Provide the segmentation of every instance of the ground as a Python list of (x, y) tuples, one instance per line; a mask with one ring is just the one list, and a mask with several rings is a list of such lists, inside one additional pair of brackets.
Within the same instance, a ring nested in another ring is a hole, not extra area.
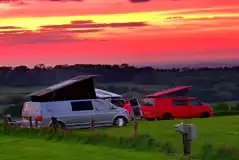
[(160, 159), (165, 160), (176, 160), (180, 158), (168, 156), (155, 152), (138, 152), (133, 150), (119, 149), (115, 149), (104, 147), (76, 144), (71, 144), (64, 142), (57, 142), (47, 141), (39, 139), (32, 139), (22, 138), (10, 136), (6, 136), (0, 135), (0, 150), (1, 160), (33, 160), (31, 159), (38, 160), (77, 160), (81, 159), (98, 160), (130, 160), (134, 159), (141, 160), (151, 159), (152, 160), (156, 160)]
[[(235, 147), (239, 149), (239, 138), (238, 140), (239, 132), (239, 126), (238, 128), (239, 120), (239, 116), (232, 116), (228, 117), (220, 117), (201, 119), (194, 119), (184, 120), (184, 123), (190, 124), (196, 124), (198, 132), (198, 138), (192, 142), (192, 150), (193, 154), (200, 154), (202, 147), (206, 142), (214, 146), (212, 147), (218, 148), (224, 146), (230, 147), (234, 148)], [(174, 125), (182, 122), (179, 120), (173, 120), (169, 121), (155, 121), (151, 122), (145, 121), (139, 123), (139, 134), (148, 134), (159, 141), (163, 142), (167, 141), (171, 143), (178, 153), (182, 153), (182, 138), (180, 134), (175, 131)], [(101, 132), (116, 136), (127, 136), (132, 135), (133, 130), (131, 125), (126, 127), (120, 128), (111, 127), (113, 128), (105, 128), (98, 130)], [(87, 132), (89, 131), (84, 131)]]
[[(177, 152), (176, 156), (170, 156), (163, 153), (150, 150), (139, 151), (118, 147), (110, 147), (110, 145), (104, 144), (104, 140), (95, 145), (82, 144), (76, 141), (59, 141), (53, 140), (47, 141), (42, 137), (36, 137), (28, 138), (24, 136), (19, 136), (19, 134), (6, 135), (0, 134), (0, 148), (1, 160), (29, 160), (33, 158), (36, 160), (45, 159), (51, 160), (55, 159), (60, 160), (66, 159), (71, 160), (75, 160), (80, 158), (96, 160), (105, 159), (123, 159), (127, 160), (132, 158), (142, 160), (149, 159), (153, 160), (159, 159), (178, 160), (182, 158), (181, 156), (183, 152), (181, 135), (175, 131), (174, 125), (181, 122), (179, 120), (173, 120), (169, 121), (155, 121), (151, 122), (147, 121), (139, 121), (139, 135), (149, 135), (160, 142), (170, 142), (172, 146)], [(192, 154), (198, 158), (202, 152), (202, 146), (206, 143), (212, 145), (215, 151), (221, 147), (234, 148), (239, 149), (238, 145), (239, 141), (238, 137), (239, 133), (239, 129), (238, 125), (239, 121), (239, 116), (232, 116), (228, 117), (220, 117), (201, 119), (194, 119), (184, 120), (184, 123), (189, 123), (196, 124), (198, 131), (198, 138), (192, 142)], [(132, 136), (133, 130), (132, 124), (124, 127), (108, 127), (95, 129), (94, 132), (107, 133), (109, 135), (117, 137), (128, 137)], [(82, 133), (87, 134), (93, 130), (77, 130), (72, 132), (76, 132), (80, 136)]]

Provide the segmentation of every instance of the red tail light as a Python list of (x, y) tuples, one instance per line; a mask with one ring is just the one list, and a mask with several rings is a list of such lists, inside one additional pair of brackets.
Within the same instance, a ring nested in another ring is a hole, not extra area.
[(41, 116), (37, 116), (37, 121), (42, 121), (43, 119), (43, 117)]

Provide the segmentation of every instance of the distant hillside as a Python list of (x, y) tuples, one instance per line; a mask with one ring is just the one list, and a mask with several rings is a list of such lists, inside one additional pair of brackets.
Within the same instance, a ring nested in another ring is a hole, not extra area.
[[(192, 96), (196, 96), (203, 100), (208, 102), (229, 101), (239, 101), (239, 73), (238, 75), (239, 66), (231, 67), (207, 68), (208, 67), (200, 68), (189, 68), (159, 69), (155, 69), (151, 67), (144, 67), (138, 68), (127, 64), (117, 65), (79, 65), (81, 64), (73, 65), (58, 65), (54, 67), (48, 67), (42, 64), (31, 69), (25, 66), (21, 66), (13, 68), (9, 67), (0, 67), (0, 86), (15, 88), (23, 87), (46, 86), (54, 84), (79, 75), (88, 74), (96, 74), (100, 76), (95, 79), (97, 84), (105, 84), (105, 89), (121, 94), (129, 94), (129, 92), (135, 92), (142, 94), (151, 93), (160, 89), (161, 88), (168, 88), (183, 85), (188, 85), (193, 86), (191, 94)], [(1, 87), (0, 92), (3, 95), (6, 90), (1, 92)], [(150, 92), (148, 88), (153, 88)], [(127, 84), (125, 85), (119, 85), (121, 84)]]

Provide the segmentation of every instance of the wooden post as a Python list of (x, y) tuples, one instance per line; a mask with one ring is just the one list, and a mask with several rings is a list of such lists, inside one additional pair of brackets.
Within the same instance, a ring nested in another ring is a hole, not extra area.
[(95, 123), (93, 116), (92, 117), (90, 123), (90, 127), (93, 131)]
[(38, 121), (36, 117), (35, 122), (35, 127), (38, 128)]
[(56, 117), (52, 117), (52, 121), (53, 133), (56, 133), (57, 129), (57, 118)]
[(10, 122), (12, 121), (11, 116), (11, 114), (7, 114), (6, 116), (9, 123)]
[(136, 116), (135, 115), (134, 113), (133, 120), (133, 126), (134, 132), (133, 130), (133, 135), (135, 138), (138, 137), (138, 120)]
[(32, 117), (29, 117), (29, 121), (30, 129), (34, 128), (33, 127), (32, 121)]
[(186, 156), (191, 155), (191, 139), (190, 141), (187, 133), (183, 133), (182, 136), (183, 141), (184, 155)]
[(4, 115), (4, 122), (3, 127), (4, 131), (6, 131), (8, 126), (8, 121), (7, 116)]
[(228, 107), (228, 111), (231, 112), (231, 104), (229, 104)]

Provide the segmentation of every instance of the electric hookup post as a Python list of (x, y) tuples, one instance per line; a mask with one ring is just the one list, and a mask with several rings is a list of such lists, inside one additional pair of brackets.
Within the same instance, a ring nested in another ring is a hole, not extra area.
[(184, 124), (182, 120), (181, 123), (182, 124), (176, 124), (175, 127), (176, 131), (182, 134), (182, 138), (184, 150), (184, 155), (191, 155), (191, 143), (193, 139), (194, 141), (197, 137), (197, 129), (195, 125), (193, 124)]

